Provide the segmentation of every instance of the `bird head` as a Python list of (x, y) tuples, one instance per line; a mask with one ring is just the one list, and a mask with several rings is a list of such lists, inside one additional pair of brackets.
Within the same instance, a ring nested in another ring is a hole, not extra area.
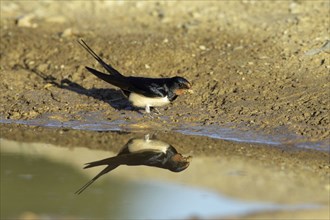
[(172, 82), (170, 86), (170, 89), (177, 95), (182, 95), (186, 93), (193, 93), (193, 90), (191, 88), (191, 83), (189, 81), (182, 77), (177, 77), (177, 76), (172, 78)]
[(191, 156), (185, 157), (178, 153), (177, 153), (170, 158), (169, 163), (168, 169), (174, 172), (180, 172), (186, 169), (190, 164), (190, 162), (192, 158)]

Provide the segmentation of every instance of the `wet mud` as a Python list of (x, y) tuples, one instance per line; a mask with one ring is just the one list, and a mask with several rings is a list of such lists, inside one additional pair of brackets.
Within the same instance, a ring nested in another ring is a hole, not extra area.
[[(329, 201), (329, 142), (330, 138), (329, 119), (330, 97), (329, 20), (329, 1), (275, 1), (165, 2), (116, 2), (112, 1), (90, 2), (65, 1), (57, 2), (40, 2), (1, 1), (0, 103), (1, 139), (26, 143), (47, 143), (73, 150), (78, 147), (113, 152), (117, 152), (129, 139), (149, 133), (174, 145), (178, 152), (193, 156), (194, 175), (179, 177), (174, 181), (198, 187), (205, 187), (228, 195), (251, 201), (264, 200), (286, 204), (297, 203), (312, 203), (327, 205)], [(100, 80), (85, 70), (85, 66), (103, 70), (76, 42), (82, 37), (99, 55), (125, 75), (152, 77), (168, 77), (179, 75), (192, 82), (194, 94), (182, 96), (166, 107), (159, 108), (160, 114), (144, 115), (129, 109), (129, 104), (118, 89)], [(273, 212), (251, 214), (245, 218), (273, 218), (310, 216), (314, 218), (328, 218), (329, 209), (325, 208), (319, 211)], [(152, 176), (162, 182), (166, 177)], [(203, 167), (204, 162), (213, 166)], [(134, 177), (139, 178), (132, 172), (127, 172)]]

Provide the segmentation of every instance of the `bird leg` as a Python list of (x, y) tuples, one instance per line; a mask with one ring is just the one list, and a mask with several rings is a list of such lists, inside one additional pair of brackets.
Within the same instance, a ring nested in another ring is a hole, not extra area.
[(150, 106), (148, 105), (146, 105), (145, 109), (146, 113), (150, 113)]
[(151, 135), (147, 134), (145, 136), (145, 141), (148, 142), (150, 141), (150, 136)]
[(160, 115), (161, 114), (159, 110), (157, 108), (153, 107), (153, 112), (154, 110), (156, 114)]

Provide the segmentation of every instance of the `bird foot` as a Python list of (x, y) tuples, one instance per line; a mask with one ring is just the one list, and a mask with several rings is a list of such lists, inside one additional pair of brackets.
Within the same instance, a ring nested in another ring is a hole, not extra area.
[(155, 114), (160, 115), (161, 114), (159, 110), (157, 108), (153, 107), (152, 109)]

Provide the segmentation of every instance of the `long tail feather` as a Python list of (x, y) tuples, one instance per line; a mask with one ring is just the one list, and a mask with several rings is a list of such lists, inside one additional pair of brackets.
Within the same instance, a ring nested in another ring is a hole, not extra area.
[[(104, 169), (92, 179), (89, 181), (74, 193), (78, 195), (80, 194), (86, 189), (100, 177), (105, 174), (118, 167), (120, 165), (116, 164), (113, 164), (108, 166)], [(94, 165), (97, 166), (99, 165)]]
[(83, 39), (79, 39), (81, 40), (77, 40), (80, 45), (90, 54), (111, 74), (117, 76), (124, 76), (120, 73), (110, 65), (106, 63), (91, 49), (86, 43)]
[(118, 161), (118, 156), (116, 156), (114, 157), (106, 158), (101, 160), (90, 162), (85, 164), (84, 170), (85, 169), (95, 167), (95, 166), (108, 165), (108, 166), (112, 164), (116, 164)]
[(126, 78), (119, 77), (121, 78), (111, 75), (105, 74), (92, 68), (86, 66), (85, 68), (94, 75), (103, 80), (113, 85), (125, 90), (126, 88), (126, 91), (129, 87), (128, 83), (127, 85), (127, 80), (124, 79)]
[(93, 179), (88, 182), (83, 186), (74, 193), (78, 195), (80, 194), (87, 188), (96, 180)]

